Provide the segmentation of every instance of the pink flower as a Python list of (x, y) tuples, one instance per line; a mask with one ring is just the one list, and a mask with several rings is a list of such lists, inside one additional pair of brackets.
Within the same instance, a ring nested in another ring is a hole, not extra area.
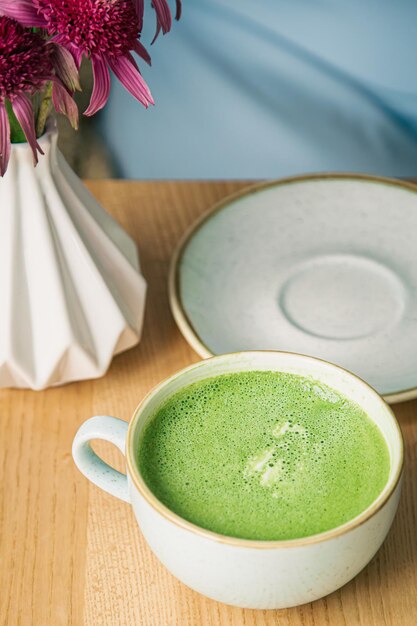
[[(157, 22), (156, 31), (152, 44), (156, 40), (161, 30), (165, 34), (170, 31), (172, 23), (171, 11), (168, 4), (167, 0), (153, 0), (152, 5), (155, 10)], [(181, 14), (181, 0), (176, 0), (176, 12), (175, 19), (179, 21)], [(143, 0), (135, 0), (139, 5), (142, 4), (142, 15), (143, 13)]]
[[(142, 0), (131, 0), (47, 0), (0, 0), (0, 13), (13, 17), (25, 25), (43, 28), (54, 41), (70, 51), (78, 68), (84, 55), (91, 59), (94, 77), (94, 85), (89, 106), (85, 112), (86, 115), (93, 115), (106, 104), (110, 91), (109, 67), (128, 91), (146, 107), (154, 102), (150, 92), (131, 53), (135, 52), (149, 64), (151, 59), (139, 39), (143, 19), (140, 15)], [(165, 4), (166, 0), (156, 0), (155, 5)]]
[[(3, 176), (7, 168), (10, 154), (10, 126), (6, 106), (6, 101), (10, 102), (13, 111), (32, 149), (35, 162), (37, 162), (37, 153), (42, 151), (36, 139), (33, 108), (30, 96), (37, 92), (42, 91), (48, 81), (54, 81), (54, 103), (74, 120), (76, 108), (67, 90), (78, 88), (76, 68), (71, 56), (57, 45), (46, 42), (42, 37), (9, 18), (0, 16), (0, 175)], [(66, 94), (64, 99), (62, 92)]]

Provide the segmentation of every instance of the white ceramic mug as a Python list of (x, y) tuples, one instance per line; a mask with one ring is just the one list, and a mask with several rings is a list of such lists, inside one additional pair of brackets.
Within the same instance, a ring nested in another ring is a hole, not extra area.
[[(83, 474), (102, 489), (131, 504), (142, 532), (151, 548), (171, 573), (188, 586), (213, 599), (241, 607), (270, 609), (289, 607), (315, 600), (334, 591), (352, 579), (372, 558), (384, 540), (394, 518), (400, 494), (403, 459), (403, 443), (400, 428), (390, 408), (374, 390), (354, 375), (336, 366), (314, 358), (290, 353), (257, 351), (223, 355), (202, 361), (177, 373), (156, 387), (136, 409), (129, 426), (124, 421), (108, 416), (97, 416), (86, 421), (77, 432), (73, 445), (73, 458)], [(196, 381), (226, 373), (252, 370), (269, 370), (298, 374), (326, 384), (360, 405), (380, 429), (388, 445), (391, 465), (388, 482), (379, 497), (361, 514), (341, 526), (311, 537), (282, 541), (260, 541), (231, 538), (201, 528), (179, 517), (160, 502), (147, 487), (139, 471), (136, 460), (140, 433), (161, 403), (174, 393)], [(127, 458), (127, 475), (121, 474), (102, 461), (91, 449), (89, 442), (94, 439), (104, 439), (116, 445)]]

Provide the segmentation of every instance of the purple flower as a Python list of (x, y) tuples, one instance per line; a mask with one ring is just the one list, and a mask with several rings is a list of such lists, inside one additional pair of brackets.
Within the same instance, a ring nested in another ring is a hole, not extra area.
[[(145, 61), (150, 64), (150, 57), (139, 40), (142, 23), (142, 0), (74, 0), (0, 0), (0, 13), (13, 17), (26, 26), (34, 26), (44, 29), (53, 41), (70, 51), (78, 68), (84, 55), (92, 61), (94, 85), (89, 106), (85, 112), (86, 115), (93, 115), (106, 104), (110, 91), (109, 67), (128, 91), (146, 107), (154, 102), (149, 89), (140, 72), (131, 52), (135, 52)], [(161, 11), (161, 6), (166, 4), (166, 0), (156, 0), (155, 4)], [(167, 24), (165, 15), (162, 29), (166, 29)]]
[[(168, 4), (167, 0), (153, 0), (152, 5), (155, 10), (157, 23), (155, 36), (152, 43), (156, 40), (161, 30), (165, 34), (170, 31), (172, 24), (172, 20), (171, 11)], [(181, 0), (176, 0), (176, 12), (175, 19), (179, 20), (181, 16)], [(143, 0), (135, 0), (137, 5), (141, 6), (143, 16)]]
[(37, 152), (43, 153), (36, 139), (33, 105), (30, 97), (36, 92), (42, 91), (49, 81), (53, 81), (53, 97), (55, 106), (70, 117), (72, 122), (76, 123), (76, 109), (69, 92), (78, 87), (78, 79), (75, 65), (71, 56), (57, 45), (47, 42), (40, 36), (8, 17), (0, 16), (0, 175), (3, 176), (7, 168), (10, 155), (10, 126), (5, 101), (9, 102), (33, 152), (35, 163), (37, 162)]

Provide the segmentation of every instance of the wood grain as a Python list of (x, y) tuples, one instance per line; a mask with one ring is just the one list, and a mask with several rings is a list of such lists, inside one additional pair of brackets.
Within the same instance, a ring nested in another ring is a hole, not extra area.
[[(70, 454), (72, 439), (77, 428), (87, 417), (99, 413), (113, 414), (128, 420), (140, 399), (155, 384), (178, 369), (199, 359), (182, 338), (170, 316), (166, 286), (169, 258), (178, 239), (188, 225), (215, 201), (244, 185), (240, 182), (164, 183), (97, 181), (89, 184), (91, 190), (139, 243), (143, 270), (149, 284), (148, 300), (143, 340), (139, 347), (117, 357), (104, 378), (40, 392), (0, 390), (0, 462), (1, 484), (0, 515), (0, 625), (5, 626), (291, 626), (414, 626), (417, 622), (417, 401), (399, 405), (395, 409), (405, 434), (407, 459), (403, 497), (392, 531), (378, 555), (355, 580), (325, 599), (294, 609), (279, 611), (239, 610), (205, 599), (175, 580), (159, 563), (144, 542), (129, 506), (89, 485), (74, 467)], [(115, 466), (123, 468), (121, 454), (102, 442), (96, 448)]]

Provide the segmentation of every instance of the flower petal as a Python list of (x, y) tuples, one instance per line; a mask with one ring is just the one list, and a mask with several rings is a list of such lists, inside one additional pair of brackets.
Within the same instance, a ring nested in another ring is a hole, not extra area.
[(151, 44), (152, 46), (157, 39), (160, 33), (161, 29), (161, 24), (157, 21), (156, 31), (154, 36), (151, 42)]
[(84, 111), (84, 115), (88, 116), (92, 116), (99, 110), (104, 107), (108, 99), (110, 92), (110, 74), (106, 63), (103, 57), (95, 55), (91, 58), (94, 80), (93, 90), (88, 108)]
[(115, 58), (108, 58), (107, 60), (110, 67), (116, 76), (127, 90), (132, 95), (147, 108), (149, 105), (154, 103), (151, 93), (136, 64), (133, 58), (130, 54), (129, 54)]
[(71, 92), (77, 90), (81, 90), (77, 67), (74, 59), (70, 51), (65, 48), (61, 45), (55, 42), (50, 42), (46, 45), (53, 47), (53, 59), (55, 71), (57, 76), (65, 87)]
[(52, 93), (52, 99), (53, 105), (56, 111), (65, 115), (68, 119), (74, 129), (78, 129), (78, 108), (72, 97), (59, 81), (55, 80), (53, 84)]
[(143, 27), (144, 7), (144, 0), (133, 0), (134, 7), (138, 17), (139, 23), (139, 32), (141, 32)]
[(43, 28), (47, 26), (47, 23), (43, 17), (38, 11), (31, 0), (0, 0), (0, 14), (14, 19), (19, 22), (24, 26), (31, 27), (36, 27)]
[[(171, 30), (172, 22), (172, 17), (170, 8), (167, 0), (152, 0), (152, 4), (155, 11), (157, 20), (156, 31), (153, 39), (151, 45), (155, 42), (161, 31), (165, 34)], [(175, 19), (178, 20), (180, 19), (182, 11), (182, 0), (176, 0), (176, 8)]]
[(31, 101), (29, 99), (25, 94), (20, 94), (13, 99), (12, 106), (13, 110), (20, 124), (29, 144), (32, 148), (35, 165), (38, 162), (37, 151), (43, 154), (43, 152), (36, 139), (36, 135), (34, 121), (34, 114)]
[(0, 103), (0, 176), (4, 176), (7, 169), (8, 164), (10, 155), (10, 127), (8, 115), (4, 104)]
[(52, 37), (50, 41), (60, 45), (69, 51), (73, 57), (76, 65), (77, 70), (79, 70), (81, 63), (83, 55), (83, 49), (70, 42), (68, 42), (64, 36), (58, 34)]
[(137, 40), (134, 45), (133, 49), (147, 64), (151, 65), (151, 58), (149, 54), (141, 42)]
[(172, 23), (172, 18), (170, 9), (167, 0), (154, 0), (152, 2), (157, 18), (157, 22), (160, 26), (164, 34), (170, 31)]

